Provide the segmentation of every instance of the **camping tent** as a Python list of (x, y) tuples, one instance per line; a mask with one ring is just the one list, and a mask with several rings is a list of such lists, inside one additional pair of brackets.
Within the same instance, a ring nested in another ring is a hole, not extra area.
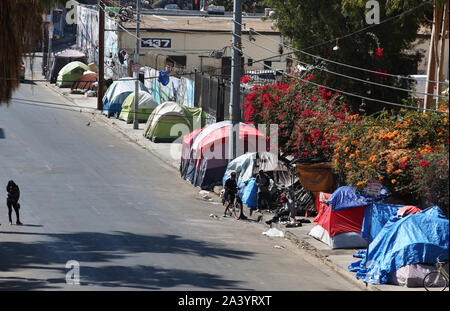
[(364, 238), (370, 243), (376, 237), (383, 227), (389, 220), (392, 217), (396, 215), (403, 210), (409, 210), (409, 214), (414, 213), (421, 212), (417, 207), (394, 204), (378, 203), (373, 203), (370, 208), (366, 208), (361, 233)]
[(269, 173), (273, 179), (275, 183), (287, 186), (290, 185), (298, 179), (297, 174), (290, 174), (289, 169), (284, 163), (278, 160), (278, 154), (264, 151), (260, 152), (249, 152), (244, 154), (229, 162), (222, 180), (222, 184), (224, 185), (226, 180), (228, 179), (232, 171), (236, 172), (237, 179), (245, 183), (246, 182), (257, 174), (260, 169), (264, 170), (264, 172)]
[[(228, 120), (209, 125), (196, 134), (191, 145), (191, 149), (189, 153), (189, 161), (186, 160), (187, 170), (188, 174), (184, 177), (195, 185), (206, 189), (210, 189), (217, 185), (221, 185), (222, 181), (228, 162), (228, 146), (231, 122)], [(239, 138), (238, 145), (243, 146), (242, 152), (257, 152), (258, 141), (263, 142), (264, 146), (266, 145), (265, 134), (259, 131), (254, 127), (240, 122), (239, 127)]]
[(172, 142), (180, 137), (180, 133), (192, 131), (193, 126), (197, 126), (201, 127), (205, 124), (206, 116), (205, 112), (200, 108), (191, 108), (178, 104), (179, 103), (169, 101), (157, 106), (149, 116), (144, 131), (144, 136), (155, 142)]
[[(146, 91), (139, 91), (138, 110), (137, 117), (140, 122), (146, 122), (149, 116), (158, 105), (154, 98)], [(132, 123), (134, 119), (134, 108), (135, 92), (133, 92), (125, 99), (122, 105), (122, 109), (119, 116), (120, 119), (127, 121), (127, 123)]]
[(71, 49), (66, 49), (66, 50), (56, 53), (50, 60), (49, 70), (46, 73), (46, 78), (50, 80), (51, 83), (55, 83), (58, 75), (61, 69), (67, 64), (74, 61), (79, 61), (86, 64), (86, 55), (79, 51)]
[(95, 88), (94, 84), (97, 80), (97, 75), (98, 74), (90, 72), (92, 73), (86, 73), (84, 74), (80, 77), (73, 83), (71, 88), (72, 92), (79, 92), (83, 93), (86, 91), (91, 90), (95, 90)]
[(191, 154), (192, 152), (192, 144), (195, 138), (204, 128), (198, 128), (188, 134), (184, 135), (182, 141), (182, 148), (180, 166), (180, 171), (181, 177), (185, 179), (192, 180), (194, 175), (193, 171), (194, 166), (190, 164), (193, 157)]
[[(399, 279), (399, 272), (404, 274), (407, 269), (410, 277), (423, 278), (425, 270), (422, 269), (422, 273), (413, 265), (435, 265), (437, 257), (441, 255), (440, 260), (444, 261), (449, 259), (449, 222), (438, 206), (434, 206), (415, 214), (411, 214), (405, 217), (392, 216), (379, 233), (369, 245), (369, 253), (365, 250), (359, 252), (358, 254), (362, 259), (348, 266), (349, 271), (356, 271), (356, 278), (363, 279), (364, 282), (374, 284), (387, 284), (393, 279)], [(418, 285), (421, 286), (421, 281)]]
[(70, 87), (74, 84), (76, 80), (82, 76), (83, 76), (84, 72), (89, 70), (89, 67), (85, 64), (79, 61), (74, 61), (67, 64), (59, 71), (57, 79), (56, 85), (60, 87)]
[(329, 245), (332, 249), (343, 248), (363, 248), (367, 247), (367, 241), (361, 236), (361, 232), (366, 206), (371, 200), (358, 194), (357, 194), (353, 188), (346, 186), (341, 187), (334, 191), (327, 201), (326, 207), (322, 209), (321, 213), (313, 220), (318, 223), (310, 230), (309, 235)]
[[(113, 82), (107, 90), (103, 98), (103, 114), (107, 115), (108, 117), (116, 114), (119, 115), (122, 108), (122, 103), (129, 95), (135, 91), (135, 80), (128, 78), (122, 78)], [(148, 92), (148, 90), (140, 80), (139, 82), (139, 91), (143, 90)]]

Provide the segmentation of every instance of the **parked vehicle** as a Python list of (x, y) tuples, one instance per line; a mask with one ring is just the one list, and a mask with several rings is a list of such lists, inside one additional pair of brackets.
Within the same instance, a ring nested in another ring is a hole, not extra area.
[(20, 82), (24, 82), (25, 80), (25, 67), (23, 63), (19, 68), (19, 72)]

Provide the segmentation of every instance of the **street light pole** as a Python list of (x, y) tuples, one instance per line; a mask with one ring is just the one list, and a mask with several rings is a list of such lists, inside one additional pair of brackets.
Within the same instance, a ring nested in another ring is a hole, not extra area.
[(240, 72), (241, 50), (241, 35), (242, 13), (242, 4), (241, 0), (234, 0), (233, 17), (233, 26), (232, 49), (232, 62), (231, 85), (231, 101), (229, 110), (231, 123), (230, 127), (229, 148), (229, 159), (231, 160), (237, 158), (237, 150), (239, 135), (240, 111)]
[(133, 128), (138, 130), (139, 126), (138, 113), (139, 90), (139, 58), (140, 38), (139, 34), (140, 30), (140, 0), (137, 0), (137, 5), (136, 9), (137, 13), (136, 36), (136, 49), (134, 57), (134, 64), (135, 68), (134, 69), (133, 76), (135, 80), (135, 87), (134, 108), (134, 121)]

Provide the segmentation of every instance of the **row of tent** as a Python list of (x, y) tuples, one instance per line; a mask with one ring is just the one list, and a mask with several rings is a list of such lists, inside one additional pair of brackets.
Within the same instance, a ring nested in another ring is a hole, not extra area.
[[(172, 142), (180, 137), (180, 133), (192, 131), (198, 121), (199, 127), (203, 127), (206, 122), (206, 113), (200, 108), (195, 108), (184, 106), (172, 101), (166, 102), (159, 105), (142, 82), (138, 81), (139, 95), (137, 116), (139, 122), (145, 122), (144, 132), (144, 136), (155, 142)], [(121, 78), (110, 85), (103, 98), (103, 114), (109, 117), (116, 116), (130, 124), (133, 120), (134, 114), (135, 86), (135, 80), (128, 78)]]
[(354, 188), (346, 186), (339, 188), (331, 194), (320, 193), (316, 200), (316, 208), (319, 214), (313, 219), (316, 224), (308, 234), (324, 243), (332, 249), (362, 249), (353, 256), (362, 259), (348, 266), (350, 271), (356, 272), (356, 278), (362, 279), (365, 283), (406, 285), (411, 287), (422, 286), (422, 280), (427, 273), (434, 269), (437, 257), (448, 262), (449, 246), (449, 222), (439, 207), (434, 206), (422, 211), (414, 206), (401, 205), (377, 202), (370, 198), (355, 192)]
[[(180, 134), (176, 129), (184, 129), (184, 132), (191, 131), (198, 119), (200, 127), (204, 126), (206, 122), (206, 113), (200, 108), (193, 108), (181, 105), (175, 102), (166, 102), (159, 105), (142, 82), (138, 81), (139, 95), (137, 116), (139, 123), (146, 123), (144, 132), (144, 136), (156, 142), (171, 142), (179, 138)], [(113, 82), (107, 89), (103, 98), (103, 114), (109, 117), (116, 116), (128, 123), (132, 123), (134, 116), (135, 84), (135, 80), (128, 78), (123, 78)], [(71, 87), (72, 92), (84, 92), (94, 90), (97, 79), (97, 73), (91, 71), (92, 67), (90, 67), (81, 61), (83, 59), (81, 56), (81, 60), (75, 60), (67, 63), (59, 69), (55, 84), (60, 87)], [(61, 65), (65, 62), (58, 59), (57, 64)], [(70, 60), (74, 58), (66, 57), (65, 60)], [(54, 71), (60, 67), (55, 66)], [(70, 55), (74, 56), (74, 52)]]

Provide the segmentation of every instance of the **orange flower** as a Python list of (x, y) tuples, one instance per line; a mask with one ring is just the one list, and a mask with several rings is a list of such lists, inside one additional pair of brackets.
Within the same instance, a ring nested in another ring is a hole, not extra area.
[(395, 184), (397, 182), (396, 179), (392, 179), (391, 182), (393, 184)]
[(392, 173), (394, 174), (398, 174), (402, 172), (402, 170), (400, 169), (397, 170)]
[(359, 186), (366, 183), (366, 181), (359, 181), (357, 184), (357, 186)]
[(356, 154), (350, 154), (349, 159), (352, 159), (355, 155)]
[(346, 147), (345, 150), (346, 154), (350, 149), (349, 147)]

